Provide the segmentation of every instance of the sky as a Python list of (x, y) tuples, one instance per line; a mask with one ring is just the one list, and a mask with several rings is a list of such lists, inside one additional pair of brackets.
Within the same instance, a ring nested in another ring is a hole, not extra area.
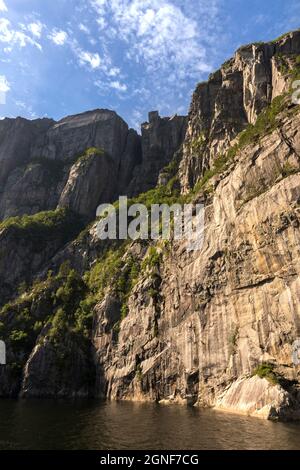
[(193, 91), (198, 82), (203, 81), (243, 44), (258, 41), (269, 41), (290, 30), (298, 29), (300, 25), (300, 0), (58, 0), (0, 0), (0, 118), (22, 116), (27, 118), (50, 117), (58, 120), (67, 115), (74, 114), (97, 108), (113, 109), (132, 127), (139, 129), (140, 123), (146, 121), (149, 111), (158, 110), (162, 116), (187, 113)]

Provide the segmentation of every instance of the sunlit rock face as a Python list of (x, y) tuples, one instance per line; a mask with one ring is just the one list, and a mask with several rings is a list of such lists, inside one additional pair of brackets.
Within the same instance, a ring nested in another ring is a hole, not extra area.
[(229, 60), (216, 72), (211, 75), (208, 81), (198, 85), (194, 93), (189, 113), (187, 135), (184, 146), (184, 157), (181, 164), (181, 181), (183, 190), (188, 191), (214, 162), (216, 158), (226, 152), (231, 141), (249, 124), (255, 123), (258, 115), (275, 97), (288, 91), (290, 87), (290, 77), (288, 71), (293, 68), (296, 56), (299, 55), (300, 41), (300, 32), (298, 31), (285, 35), (282, 39), (269, 43), (261, 43), (242, 46), (235, 54), (233, 58)]
[(207, 201), (205, 241), (202, 251), (188, 252), (184, 243), (174, 244), (169, 252), (164, 252), (160, 270), (159, 303), (155, 302), (149, 293), (154, 288), (152, 278), (146, 274), (136, 286), (129, 301), (129, 315), (122, 321), (117, 344), (112, 341), (112, 331), (107, 327), (115, 310), (109, 307), (113, 299), (108, 298), (96, 307), (96, 323), (94, 343), (98, 353), (100, 383), (110, 398), (157, 400), (165, 400), (214, 406), (225, 388), (240, 376), (250, 374), (258, 363), (265, 360), (273, 362), (287, 380), (294, 380), (298, 373), (292, 362), (293, 343), (300, 334), (299, 294), (300, 290), (299, 252), (300, 228), (300, 173), (285, 176), (278, 171), (288, 164), (298, 169), (300, 162), (300, 111), (290, 117), (282, 116), (280, 128), (242, 151), (226, 174), (215, 180), (215, 189)]
[[(94, 342), (97, 351), (98, 369), (98, 390), (111, 398), (193, 403), (206, 406), (221, 406), (222, 393), (239, 377), (250, 378), (257, 364), (270, 361), (287, 385), (299, 379), (299, 371), (292, 361), (293, 343), (300, 334), (299, 286), (300, 186), (299, 172), (300, 158), (300, 119), (299, 108), (292, 105), (290, 96), (277, 118), (276, 129), (271, 130), (238, 151), (229, 165), (212, 178), (209, 191), (204, 197), (206, 226), (204, 246), (201, 251), (188, 252), (185, 244), (175, 243), (164, 254), (160, 269), (160, 283), (156, 300), (148, 293), (154, 289), (151, 277), (145, 275), (136, 286), (129, 301), (129, 314), (121, 324), (117, 345), (112, 339), (114, 333), (107, 327), (114, 317), (110, 296), (96, 307), (96, 324)], [(260, 112), (275, 98), (290, 90), (291, 73), (300, 50), (300, 32), (295, 32), (272, 44), (247, 46), (240, 49), (233, 58), (211, 77), (209, 82), (198, 86), (192, 102), (180, 171), (183, 192), (190, 190), (208, 168), (212, 168), (218, 156), (236, 142), (234, 137), (250, 123), (254, 124)], [(289, 390), (288, 400), (284, 392), (269, 394), (267, 386), (261, 391), (264, 396), (262, 416), (268, 418), (276, 416), (283, 420), (289, 402), (295, 416), (298, 416), (299, 390), (297, 386)], [(240, 412), (244, 406), (248, 414), (256, 414), (256, 397), (246, 393), (245, 404), (242, 400), (223, 402), (223, 407)], [(282, 66), (282, 54), (286, 54), (286, 62)]]

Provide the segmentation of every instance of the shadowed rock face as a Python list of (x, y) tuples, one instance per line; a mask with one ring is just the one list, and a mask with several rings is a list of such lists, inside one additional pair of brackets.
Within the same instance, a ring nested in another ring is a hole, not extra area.
[[(113, 111), (99, 109), (67, 117), (56, 123), (50, 120), (30, 121), (19, 118), (15, 120), (5, 120), (0, 122), (0, 136), (4, 136), (0, 144), (0, 160), (2, 164), (0, 172), (1, 187), (0, 196), (0, 220), (16, 215), (31, 214), (44, 210), (54, 209), (57, 205), (66, 207), (69, 202), (71, 208), (91, 219), (95, 216), (95, 202), (111, 202), (121, 195), (136, 195), (156, 186), (159, 171), (172, 159), (174, 153), (183, 142), (186, 126), (186, 118), (177, 116), (162, 119), (157, 115), (151, 117), (151, 122), (142, 125), (142, 136), (132, 129)], [(82, 173), (82, 166), (78, 167), (76, 163), (89, 147), (104, 150), (105, 156), (102, 160), (103, 166), (91, 167), (90, 173)], [(78, 198), (84, 199), (79, 204)]]
[(3, 189), (8, 174), (18, 166), (22, 166), (31, 160), (31, 148), (35, 141), (42, 135), (54, 124), (54, 120), (45, 119), (30, 121), (22, 118), (12, 119), (7, 118), (0, 121), (0, 195)]
[(11, 299), (18, 297), (18, 291), (20, 284), (24, 283), (30, 285), (34, 277), (52, 258), (65, 244), (76, 237), (83, 227), (80, 219), (78, 215), (66, 210), (62, 209), (59, 211), (53, 212), (45, 216), (44, 222), (31, 218), (25, 226), (18, 225), (18, 220), (3, 227), (0, 226), (0, 305), (4, 304)]
[(161, 118), (157, 112), (149, 112), (149, 122), (142, 125), (142, 163), (135, 168), (132, 180), (129, 186), (128, 192), (130, 196), (135, 196), (152, 188), (157, 184), (159, 173), (172, 159), (175, 153), (183, 143), (185, 135), (187, 123), (187, 118), (183, 116), (174, 116), (170, 118)]
[(45, 158), (57, 160), (69, 161), (73, 162), (74, 158), (78, 157), (87, 149), (91, 147), (101, 148), (111, 156), (115, 163), (119, 163), (126, 146), (128, 130), (128, 126), (115, 112), (107, 110), (96, 110), (86, 112), (81, 114), (64, 118), (49, 129), (47, 133), (39, 138), (32, 149), (31, 158)]
[[(61, 199), (66, 202), (66, 190), (63, 186), (68, 185), (68, 195), (71, 191), (71, 181), (73, 181), (74, 191), (83, 194), (89, 184), (89, 178), (79, 178), (75, 185), (74, 181), (75, 175), (73, 165), (80, 156), (89, 148), (94, 147), (105, 151), (107, 164), (104, 169), (90, 176), (94, 179), (93, 200), (102, 200), (101, 194), (108, 203), (127, 186), (132, 176), (133, 169), (140, 160), (140, 138), (134, 130), (129, 130), (127, 125), (115, 112), (106, 110), (96, 110), (73, 116), (67, 117), (56, 123), (50, 120), (43, 120), (31, 121), (19, 118), (15, 120), (6, 119), (0, 122), (0, 159), (1, 163), (0, 176), (1, 185), (0, 198), (0, 218), (4, 219), (11, 216), (26, 214), (32, 214), (44, 210), (54, 209)], [(90, 209), (78, 211), (91, 218), (95, 215)], [(94, 211), (95, 204), (91, 203)]]
[(59, 196), (67, 180), (69, 170), (69, 166), (57, 165), (55, 161), (49, 165), (49, 162), (34, 161), (17, 168), (10, 173), (8, 177), (1, 196), (0, 193), (0, 219), (6, 219), (13, 216), (21, 216), (24, 214), (34, 214), (46, 210), (51, 210), (57, 206)]
[(93, 389), (92, 385), (95, 374), (91, 355), (67, 338), (65, 338), (65, 342), (60, 348), (59, 352), (64, 359), (59, 364), (57, 347), (47, 340), (42, 344), (37, 345), (33, 351), (26, 365), (22, 387), (21, 397), (33, 396), (43, 398), (69, 398), (74, 397), (81, 398), (85, 398), (93, 395)]

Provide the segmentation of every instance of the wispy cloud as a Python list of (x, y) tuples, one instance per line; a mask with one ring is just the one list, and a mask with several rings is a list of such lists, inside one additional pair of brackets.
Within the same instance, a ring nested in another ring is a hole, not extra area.
[(34, 22), (30, 23), (27, 26), (27, 30), (34, 36), (37, 38), (40, 38), (41, 36), (44, 25), (39, 21)]
[(90, 30), (87, 26), (82, 23), (80, 23), (79, 26), (79, 30), (87, 34), (90, 34)]
[(67, 32), (64, 31), (56, 28), (54, 28), (47, 37), (55, 44), (59, 46), (61, 46), (65, 44), (68, 38), (68, 36)]
[(110, 87), (114, 89), (122, 92), (126, 92), (127, 90), (127, 85), (123, 83), (121, 83), (118, 81), (113, 81), (110, 83)]
[(5, 43), (8, 45), (7, 51), (10, 51), (16, 45), (23, 48), (27, 45), (32, 45), (36, 47), (41, 50), (42, 48), (40, 44), (34, 39), (23, 31), (19, 30), (13, 28), (10, 21), (5, 18), (0, 18), (0, 42)]
[(98, 53), (94, 53), (79, 49), (75, 49), (75, 51), (81, 65), (86, 65), (90, 66), (92, 70), (99, 69), (101, 65), (102, 62), (100, 57)]
[(10, 85), (4, 75), (0, 75), (0, 104), (6, 104), (6, 95), (10, 90)]
[(5, 12), (9, 11), (8, 10), (8, 9), (4, 1), (5, 0), (0, 0), (0, 11)]
[(107, 74), (110, 77), (114, 77), (118, 76), (121, 72), (120, 68), (116, 67), (113, 67), (108, 69)]
[(9, 90), (10, 92), (10, 86), (5, 76), (1, 75), (0, 76), (0, 92), (7, 93)]
[(140, 129), (143, 118), (143, 112), (139, 109), (135, 109), (132, 111), (132, 115), (129, 123), (131, 127), (137, 130), (139, 130)]
[[(82, 48), (79, 44), (78, 40), (71, 35), (72, 31), (68, 33), (66, 31), (55, 28), (49, 33), (48, 37), (52, 42), (58, 46), (68, 45), (70, 49), (75, 56), (78, 62), (82, 66), (88, 66), (91, 70), (95, 70), (99, 69), (103, 66), (103, 62), (98, 52), (91, 52)], [(79, 26), (79, 29), (87, 33), (90, 31), (81, 23)]]
[[(91, 0), (91, 4), (96, 11), (98, 16), (97, 20), (100, 27), (110, 21), (110, 28), (104, 30), (109, 38), (113, 29), (117, 30), (117, 36), (128, 44), (127, 58), (138, 62), (143, 61), (149, 72), (170, 69), (176, 70), (179, 78), (184, 79), (189, 76), (195, 76), (202, 72), (211, 71), (211, 65), (203, 39), (203, 31), (199, 30), (199, 26), (194, 18), (187, 16), (180, 7), (166, 0)], [(216, 14), (216, 1), (209, 2), (201, 0), (203, 6), (202, 11), (203, 20), (207, 28), (205, 32), (208, 36), (213, 33), (213, 13)], [(211, 25), (207, 20), (208, 15), (211, 20)]]
[(36, 119), (37, 117), (37, 115), (33, 110), (32, 106), (29, 103), (29, 105), (24, 102), (20, 100), (15, 100), (15, 104), (19, 110), (26, 113), (26, 115), (32, 119)]

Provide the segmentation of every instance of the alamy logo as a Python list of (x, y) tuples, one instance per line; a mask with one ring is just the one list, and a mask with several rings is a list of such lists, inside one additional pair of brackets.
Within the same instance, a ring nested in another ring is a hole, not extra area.
[(96, 216), (100, 218), (97, 225), (97, 235), (100, 240), (104, 240), (109, 239), (113, 240), (140, 239), (145, 240), (149, 239), (154, 240), (169, 240), (172, 238), (175, 240), (186, 240), (188, 251), (200, 250), (203, 246), (204, 230), (204, 204), (174, 204), (170, 206), (166, 204), (152, 204), (150, 209), (142, 204), (133, 204), (128, 207), (128, 200), (126, 196), (121, 196), (119, 199), (118, 210), (114, 205), (108, 204), (103, 204), (98, 207)]
[(6, 346), (4, 342), (0, 340), (0, 365), (5, 365), (6, 363)]

